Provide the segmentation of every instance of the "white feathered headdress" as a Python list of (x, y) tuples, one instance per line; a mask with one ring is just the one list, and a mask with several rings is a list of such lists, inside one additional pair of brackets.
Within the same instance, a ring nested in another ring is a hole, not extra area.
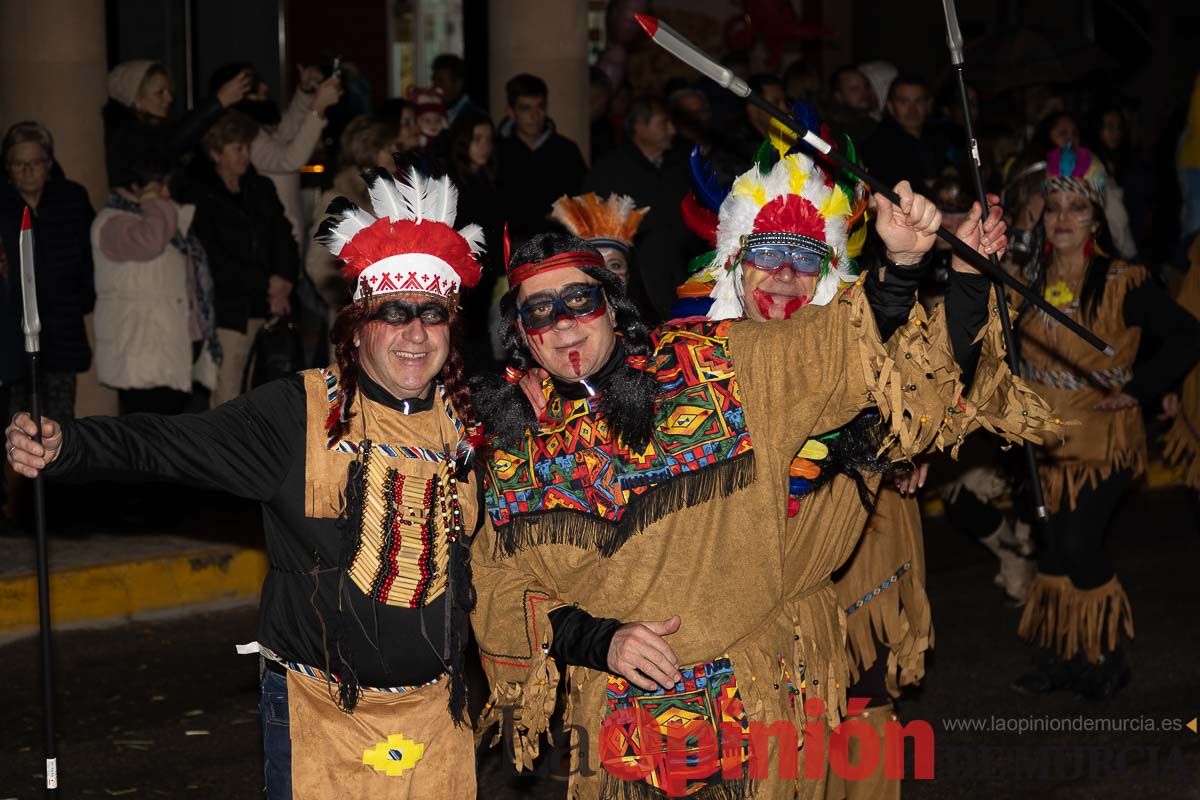
[[(807, 155), (790, 152), (771, 163), (761, 157), (751, 169), (736, 178), (718, 213), (716, 250), (709, 266), (694, 276), (691, 281), (712, 283), (710, 319), (736, 318), (744, 315), (741, 291), (743, 276), (741, 259), (743, 248), (761, 238), (764, 243), (796, 244), (821, 253), (826, 258), (811, 303), (821, 305), (830, 302), (842, 285), (855, 281), (858, 273), (854, 260), (861, 251), (867, 233), (863, 218), (866, 205), (866, 192), (838, 183)], [(786, 154), (786, 143), (773, 142), (778, 150)]]
[(359, 208), (344, 198), (337, 198), (327, 209), (329, 216), (320, 226), (316, 238), (344, 263), (343, 274), (353, 287), (353, 297), (356, 302), (367, 294), (376, 295), (394, 292), (418, 292), (451, 299), (463, 288), (477, 285), (482, 271), (476, 257), (484, 250), (483, 230), (473, 223), (455, 231), (453, 226), (457, 213), (458, 191), (448, 177), (428, 179), (412, 168), (401, 182), (380, 169), (365, 173), (374, 214)]

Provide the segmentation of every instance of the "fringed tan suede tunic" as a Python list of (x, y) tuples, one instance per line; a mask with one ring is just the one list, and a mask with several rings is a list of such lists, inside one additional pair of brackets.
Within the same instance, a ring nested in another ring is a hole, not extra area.
[[(1023, 375), (1061, 418), (1071, 420), (1073, 426), (1065, 430), (1063, 443), (1044, 452), (1041, 474), (1048, 509), (1054, 514), (1064, 504), (1072, 509), (1083, 485), (1095, 486), (1118, 470), (1129, 469), (1135, 478), (1144, 473), (1147, 459), (1146, 436), (1140, 411), (1136, 406), (1116, 411), (1096, 410), (1096, 405), (1133, 378), (1133, 367), (1141, 337), (1141, 328), (1126, 326), (1123, 311), (1126, 295), (1149, 277), (1145, 268), (1118, 262), (1109, 267), (1108, 282), (1094, 319), (1084, 323), (1117, 351), (1111, 359), (1045, 314), (1035, 311), (1023, 315), (1020, 326)], [(1079, 320), (1078, 308), (1066, 312)]]
[[(499, 543), (495, 526), (487, 524), (472, 546), (478, 603), (472, 619), (492, 693), (481, 719), (480, 736), (497, 722), (519, 769), (531, 768), (555, 707), (560, 671), (548, 654), (553, 635), (548, 612), (573, 603), (596, 616), (631, 622), (682, 618), (680, 630), (667, 638), (687, 676), (690, 664), (723, 681), (718, 692), (703, 689), (677, 694), (680, 717), (659, 706), (646, 706), (664, 734), (693, 717), (717, 725), (785, 722), (799, 737), (806, 717), (798, 682), (802, 673), (807, 695), (838, 709), (846, 683), (844, 624), (829, 577), (862, 528), (859, 499), (845, 482), (834, 482), (831, 494), (804, 506), (794, 526), (787, 520), (788, 469), (794, 455), (811, 435), (841, 427), (864, 408), (876, 406), (883, 416), (888, 450), (896, 458), (907, 458), (931, 446), (954, 448), (976, 426), (1038, 441), (1055, 430), (1047, 406), (1009, 375), (998, 355), (995, 316), (980, 335), (985, 341), (970, 400), (964, 400), (943, 320), (928, 321), (919, 307), (884, 348), (861, 286), (854, 286), (827, 307), (808, 307), (786, 322), (725, 324), (723, 339), (715, 344), (728, 359), (753, 451), (753, 472), (741, 487), (703, 499), (646, 522), (609, 556), (569, 543), (554, 543), (555, 514), (543, 512), (534, 529), (523, 529), (524, 545), (510, 555)], [(820, 796), (825, 781), (780, 776), (779, 752), (795, 760), (797, 741), (772, 737), (754, 748), (753, 759), (769, 758), (769, 775), (762, 780), (719, 782), (720, 769), (730, 763), (743, 776), (746, 743), (724, 742), (713, 786), (700, 774), (667, 790), (661, 755), (628, 738), (631, 728), (616, 709), (628, 685), (606, 673), (575, 666), (566, 669), (565, 729), (574, 732), (569, 789), (570, 798), (631, 797), (684, 793), (694, 797), (733, 797), (752, 787), (756, 797)], [(685, 401), (670, 409), (659, 409), (657, 419), (682, 419)], [(804, 341), (820, 341), (820, 347), (798, 347)]]

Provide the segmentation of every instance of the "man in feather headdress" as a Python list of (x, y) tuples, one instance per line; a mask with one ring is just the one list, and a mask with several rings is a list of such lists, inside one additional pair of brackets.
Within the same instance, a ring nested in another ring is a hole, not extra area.
[[(877, 731), (882, 750), (886, 723), (895, 719), (891, 701), (904, 685), (916, 684), (924, 675), (924, 653), (934, 642), (930, 610), (924, 587), (923, 545), (919, 507), (911, 494), (922, 474), (897, 472), (897, 486), (883, 485), (889, 459), (879, 457), (879, 416), (871, 409), (841, 428), (812, 437), (797, 452), (788, 469), (786, 560), (797, 574), (810, 575), (819, 582), (797, 581), (791, 600), (798, 616), (817, 623), (807, 625), (798, 648), (805, 694), (821, 698), (829, 726), (835, 728), (851, 703), (849, 718), (865, 722)], [(693, 171), (699, 180), (686, 217), (715, 250), (697, 261), (698, 272), (679, 291), (682, 307), (713, 319), (741, 317), (758, 322), (789, 319), (808, 305), (826, 305), (859, 274), (859, 261), (867, 236), (867, 198), (860, 185), (840, 182), (805, 154), (791, 151), (794, 138), (776, 133), (761, 149), (755, 164), (725, 189), (713, 185), (711, 169), (695, 153)], [(847, 783), (834, 774), (827, 788), (826, 798), (881, 798), (899, 796), (900, 780), (887, 780), (881, 763), (865, 780)], [(986, 297), (990, 282), (981, 276), (959, 274), (970, 268), (956, 259), (949, 304), (962, 304), (964, 292)], [(981, 237), (984, 251), (1003, 250), (1005, 229), (996, 205)], [(965, 240), (980, 239), (978, 209), (957, 231)], [(879, 213), (890, 214), (890, 204), (883, 201)], [(933, 325), (945, 322), (937, 313)]]
[(332, 330), (336, 364), (280, 379), (202, 415), (99, 417), (61, 423), (43, 418), (42, 445), (30, 438), (36, 430), (27, 414), (18, 414), (6, 432), (10, 463), (22, 474), (85, 480), (93, 477), (170, 480), (229, 491), (261, 502), (270, 570), (263, 588), (256, 642), (238, 649), (260, 654), (266, 796), (271, 800), (346, 796), (382, 799), (475, 796), (473, 740), (465, 718), (464, 652), (472, 603), (466, 541), (475, 529), (478, 511), (466, 425), (470, 409), (456, 340), (460, 290), (478, 282), (482, 234), (476, 225), (454, 230), (457, 193), (448, 180), (428, 181), (413, 171), (404, 183), (378, 172), (369, 181), (373, 213), (340, 199), (333, 204), (319, 236), (344, 264), (354, 301), (341, 311)]
[[(913, 303), (918, 269), (940, 220), (933, 205), (901, 185), (901, 206), (884, 205), (877, 226), (887, 247), (886, 259), (851, 286), (835, 290), (827, 307), (802, 308), (788, 320), (769, 324), (687, 318), (648, 331), (595, 247), (576, 237), (548, 234), (527, 241), (508, 261), (509, 290), (501, 304), (509, 363), (503, 379), (474, 386), (475, 405), (490, 442), (482, 472), (487, 518), (472, 547), (478, 604), (472, 619), (492, 693), (481, 721), (483, 731), (496, 721), (518, 768), (531, 768), (554, 709), (561, 667), (568, 673), (564, 722), (572, 731), (572, 797), (742, 797), (751, 790), (763, 797), (809, 796), (824, 783), (796, 779), (796, 738), (759, 735), (757, 724), (789, 723), (797, 735), (808, 712), (798, 697), (813, 620), (794, 599), (800, 586), (819, 588), (829, 575), (810, 574), (801, 559), (786, 560), (788, 476), (793, 457), (813, 434), (836, 429), (873, 406), (883, 418), (881, 443), (893, 460), (905, 459), (935, 444), (952, 443), (999, 412), (963, 401), (957, 361), (980, 361), (979, 372), (1004, 377), (998, 352), (978, 356), (973, 338), (987, 316), (986, 297), (963, 296), (949, 314), (975, 321), (956, 329), (932, 328)], [(1046, 426), (1046, 409), (1028, 392), (1014, 399), (1029, 413), (1004, 432), (1016, 439)], [(548, 373), (532, 403), (523, 397), (522, 380), (536, 366)], [(811, 676), (808, 691), (825, 697), (825, 671)], [(828, 213), (842, 201), (827, 195), (815, 207)]]

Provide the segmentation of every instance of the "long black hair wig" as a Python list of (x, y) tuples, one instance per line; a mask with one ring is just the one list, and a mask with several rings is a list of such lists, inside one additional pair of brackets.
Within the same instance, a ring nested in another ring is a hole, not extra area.
[[(644, 448), (651, 438), (654, 420), (654, 402), (658, 392), (658, 383), (651, 373), (622, 364), (603, 378), (598, 387), (604, 412), (615, 435), (634, 450)], [(490, 441), (499, 446), (515, 446), (529, 430), (536, 429), (538, 419), (519, 386), (495, 375), (484, 375), (471, 381), (474, 409)], [(651, 336), (635, 305), (629, 298), (622, 281), (604, 268), (588, 266), (579, 269), (603, 288), (607, 302), (614, 312), (618, 344), (626, 357), (650, 358), (652, 350)], [(539, 366), (522, 339), (517, 322), (517, 288), (512, 288), (500, 299), (501, 339), (510, 367), (520, 373)], [(573, 252), (599, 253), (593, 246), (578, 237), (556, 233), (544, 233), (533, 237), (512, 254), (509, 266), (538, 262), (559, 254)]]

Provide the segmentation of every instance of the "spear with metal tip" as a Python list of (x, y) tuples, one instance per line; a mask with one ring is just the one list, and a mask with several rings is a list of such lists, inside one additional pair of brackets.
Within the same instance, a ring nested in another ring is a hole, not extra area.
[[(58, 784), (54, 715), (53, 652), (52, 651), (48, 569), (43, 477), (39, 474), (34, 480), (37, 579), (39, 607), (43, 699), (46, 793), (47, 797), (56, 797)], [(27, 205), (23, 212), (19, 240), (21, 292), (22, 298), (22, 326), (25, 350), (29, 357), (30, 413), (37, 432), (33, 438), (40, 442), (42, 425), (39, 390), (40, 335), (41, 327), (38, 309), (33, 252), (33, 234), (30, 210)]]
[[(954, 0), (942, 0), (947, 28), (947, 41), (956, 78), (960, 102), (963, 110), (965, 135), (976, 192), (976, 199), (982, 210), (983, 219), (987, 218), (989, 207), (982, 177), (978, 145), (974, 134), (968, 93), (964, 75), (963, 41), (957, 18)], [(1046, 527), (1049, 519), (1037, 465), (1036, 454), (1033, 444), (1025, 440), (1024, 450), (1030, 495), (1035, 515), (1040, 527)], [(1019, 350), (1011, 325), (1006, 293), (998, 290), (996, 297), (1006, 355), (1011, 372), (1015, 375), (1020, 374)], [(998, 257), (992, 253), (991, 263), (997, 270), (1001, 269)]]
[[(746, 82), (714, 60), (677, 32), (651, 15), (637, 13), (635, 18), (648, 35), (659, 45), (721, 86), (763, 110), (841, 169), (847, 172), (896, 205), (900, 205), (900, 199), (892, 189), (832, 148), (829, 143), (750, 89)], [(1003, 283), (1104, 354), (1111, 357), (1115, 351), (1103, 340), (1039, 296), (1032, 290), (981, 255), (945, 227), (940, 227), (936, 235), (947, 243), (956, 255), (984, 274)]]

